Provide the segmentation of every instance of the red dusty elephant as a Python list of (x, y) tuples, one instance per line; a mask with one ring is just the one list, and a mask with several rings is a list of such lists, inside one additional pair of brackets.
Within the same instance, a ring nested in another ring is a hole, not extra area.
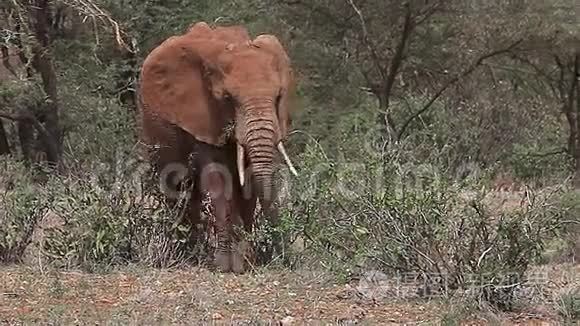
[(274, 178), (275, 164), (279, 158), (283, 159), (291, 172), (297, 174), (284, 148), (283, 142), (287, 137), (291, 122), (290, 112), (294, 88), (294, 80), (289, 58), (278, 39), (271, 35), (261, 35), (252, 40), (243, 27), (235, 26), (211, 28), (208, 24), (201, 22), (191, 26), (185, 34), (168, 38), (148, 55), (143, 64), (140, 77), (138, 95), (140, 118), (140, 139), (166, 193), (170, 195), (179, 183), (172, 182), (171, 175), (176, 173), (193, 184), (188, 209), (190, 221), (199, 223), (202, 194), (209, 194), (214, 217), (217, 242), (214, 263), (221, 271), (241, 273), (248, 269), (244, 254), (247, 250), (247, 242), (243, 241), (238, 230), (252, 231), (257, 197), (264, 210), (270, 208), (276, 194)]

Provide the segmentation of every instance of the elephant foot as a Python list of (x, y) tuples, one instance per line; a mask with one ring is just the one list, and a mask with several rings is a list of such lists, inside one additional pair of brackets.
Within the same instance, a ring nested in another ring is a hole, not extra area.
[(246, 241), (241, 241), (234, 245), (231, 252), (225, 251), (219, 251), (215, 253), (214, 262), (215, 267), (222, 273), (232, 272), (238, 274), (242, 274), (247, 271), (254, 261), (253, 256), (253, 252), (250, 244)]

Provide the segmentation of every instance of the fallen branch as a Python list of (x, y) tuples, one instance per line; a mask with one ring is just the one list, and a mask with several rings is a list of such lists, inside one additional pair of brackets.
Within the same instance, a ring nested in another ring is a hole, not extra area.
[(413, 121), (422, 114), (429, 110), (435, 102), (447, 89), (461, 80), (472, 73), (488, 59), (492, 57), (512, 51), (515, 47), (524, 40), (520, 39), (509, 46), (505, 48), (497, 50), (491, 52), (481, 56), (470, 65), (462, 72), (458, 74), (442, 86), (431, 98), (423, 107), (405, 121), (402, 126), (398, 133), (397, 137), (397, 141), (400, 141), (404, 134), (405, 134), (406, 130), (411, 123)]

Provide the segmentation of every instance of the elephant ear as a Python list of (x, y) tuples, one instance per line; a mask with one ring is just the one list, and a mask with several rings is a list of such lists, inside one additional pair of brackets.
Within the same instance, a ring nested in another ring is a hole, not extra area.
[(212, 30), (210, 26), (207, 23), (203, 22), (197, 22), (197, 23), (190, 25), (187, 31), (186, 35), (190, 36), (191, 37), (207, 37), (207, 36), (212, 34)]
[(287, 137), (291, 122), (291, 110), (293, 109), (295, 100), (295, 83), (294, 74), (292, 69), (290, 60), (284, 48), (278, 39), (274, 35), (263, 34), (255, 38), (251, 43), (252, 46), (265, 50), (274, 55), (277, 67), (281, 77), (281, 91), (278, 103), (278, 116), (281, 134), (281, 138), (284, 139)]
[(233, 118), (233, 114), (226, 110), (221, 110), (219, 101), (214, 98), (209, 81), (219, 80), (223, 73), (216, 62), (217, 58), (227, 47), (227, 42), (207, 36), (203, 37), (207, 25), (201, 24), (196, 24), (184, 35), (169, 38), (151, 52), (145, 60), (141, 69), (140, 87), (144, 105), (143, 109), (150, 115), (167, 121), (181, 128), (200, 141), (215, 145), (223, 145), (226, 141), (226, 133), (227, 126)]

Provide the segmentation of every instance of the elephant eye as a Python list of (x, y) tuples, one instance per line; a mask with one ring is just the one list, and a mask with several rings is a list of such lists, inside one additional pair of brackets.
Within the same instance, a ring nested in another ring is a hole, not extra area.
[(224, 91), (223, 97), (224, 101), (228, 102), (228, 104), (234, 103), (233, 102), (233, 98), (231, 94), (232, 93), (230, 93), (226, 91), (225, 93)]

